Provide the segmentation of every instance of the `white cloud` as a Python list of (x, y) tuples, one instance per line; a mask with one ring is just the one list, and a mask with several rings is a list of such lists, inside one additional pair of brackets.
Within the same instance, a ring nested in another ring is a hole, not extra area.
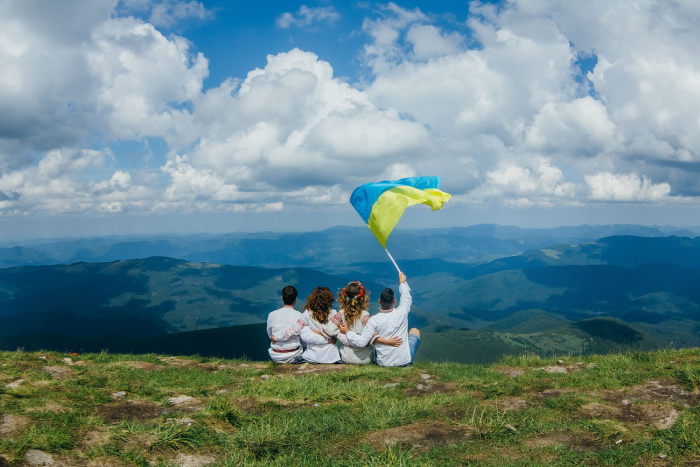
[(669, 183), (662, 183), (654, 184), (644, 176), (640, 179), (638, 175), (634, 173), (616, 175), (606, 172), (591, 175), (584, 177), (590, 189), (589, 198), (594, 200), (611, 201), (634, 201), (653, 202), (667, 200), (671, 189)]
[(330, 24), (334, 23), (340, 19), (340, 15), (333, 6), (323, 7), (308, 7), (302, 4), (296, 14), (288, 12), (284, 13), (277, 18), (275, 23), (278, 28), (289, 28), (293, 26), (298, 27), (307, 27), (317, 23), (325, 22)]
[(197, 20), (205, 20), (213, 17), (212, 12), (207, 10), (202, 3), (195, 0), (188, 1), (176, 0), (120, 0), (116, 10), (123, 14), (138, 14), (148, 16), (148, 22), (155, 26), (168, 28), (176, 25), (184, 20), (196, 19)]

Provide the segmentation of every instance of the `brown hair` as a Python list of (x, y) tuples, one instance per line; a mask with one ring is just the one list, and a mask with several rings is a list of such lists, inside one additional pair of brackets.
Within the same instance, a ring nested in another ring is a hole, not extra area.
[(335, 298), (329, 288), (323, 287), (317, 287), (312, 292), (307, 299), (305, 308), (309, 311), (312, 317), (321, 324), (326, 324)]
[(363, 311), (368, 310), (370, 301), (369, 296), (369, 291), (365, 289), (359, 281), (354, 281), (349, 283), (346, 287), (338, 291), (338, 301), (343, 312), (346, 324), (350, 326), (358, 319), (361, 317)]

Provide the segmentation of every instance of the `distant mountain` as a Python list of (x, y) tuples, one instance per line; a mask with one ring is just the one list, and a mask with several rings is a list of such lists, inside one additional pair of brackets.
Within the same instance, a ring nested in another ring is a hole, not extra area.
[[(0, 249), (0, 267), (47, 264), (71, 264), (77, 262), (103, 262), (159, 256), (171, 257), (194, 262), (271, 267), (309, 267), (328, 272), (354, 263), (377, 262), (390, 264), (368, 230), (363, 227), (336, 227), (318, 232), (296, 233), (237, 233), (218, 235), (187, 235), (139, 236), (33, 241), (5, 245), (24, 247), (11, 253)], [(649, 237), (660, 237), (665, 235), (696, 236), (694, 231), (672, 227), (650, 227), (635, 225), (620, 225), (561, 227), (546, 229), (525, 229), (517, 227), (488, 224), (444, 229), (394, 230), (388, 245), (395, 257), (403, 261), (440, 259), (454, 263), (481, 263), (505, 256), (511, 256), (555, 244), (580, 244), (613, 235), (631, 235)]]
[[(292, 283), (299, 291), (299, 310), (314, 287), (325, 286), (334, 291), (348, 283), (349, 279), (302, 268), (269, 269), (188, 262), (165, 257), (155, 257), (146, 259), (101, 263), (78, 263), (67, 266), (22, 267), (0, 270), (0, 335), (28, 335), (57, 334), (76, 337), (107, 337), (111, 336), (134, 337), (264, 322), (269, 312), (281, 306), (280, 293), (282, 287)], [(383, 287), (365, 281), (364, 286), (377, 298)]]

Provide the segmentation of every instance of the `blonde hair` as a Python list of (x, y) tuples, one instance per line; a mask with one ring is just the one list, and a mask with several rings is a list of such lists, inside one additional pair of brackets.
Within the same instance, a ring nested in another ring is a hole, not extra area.
[(370, 301), (369, 297), (370, 293), (362, 285), (359, 281), (354, 281), (338, 291), (338, 301), (342, 310), (346, 325), (351, 326), (355, 321), (361, 317), (363, 311), (368, 310)]
[(307, 299), (305, 308), (309, 311), (312, 317), (317, 321), (322, 324), (328, 323), (328, 319), (333, 302), (335, 301), (332, 292), (327, 287), (318, 287), (312, 291), (312, 292)]

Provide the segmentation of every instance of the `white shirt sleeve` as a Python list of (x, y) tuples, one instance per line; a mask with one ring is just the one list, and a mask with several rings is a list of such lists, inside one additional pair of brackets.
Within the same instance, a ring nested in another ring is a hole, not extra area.
[(329, 338), (317, 334), (312, 331), (308, 326), (304, 326), (301, 332), (300, 337), (306, 342), (310, 344), (318, 345), (329, 344)]
[(410, 289), (407, 283), (405, 282), (400, 284), (399, 291), (401, 295), (399, 304), (392, 313), (397, 313), (400, 315), (408, 315), (411, 307), (412, 302), (412, 298), (410, 293)]
[(351, 346), (361, 348), (367, 346), (377, 332), (376, 324), (373, 319), (369, 319), (360, 336), (351, 330), (346, 333), (346, 337)]

